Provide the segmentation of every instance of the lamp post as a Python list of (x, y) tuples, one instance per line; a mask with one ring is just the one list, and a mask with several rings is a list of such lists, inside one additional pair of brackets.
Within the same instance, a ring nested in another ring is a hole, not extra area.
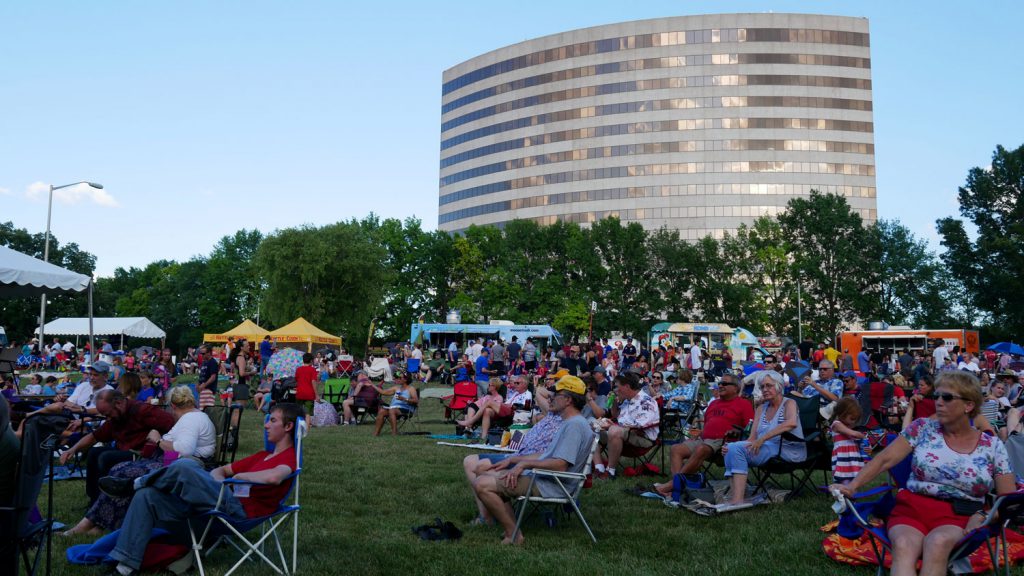
[[(103, 185), (96, 183), (84, 181), (80, 181), (74, 183), (57, 186), (49, 185), (48, 205), (47, 224), (45, 236), (44, 251), (44, 262), (48, 262), (48, 257), (51, 223), (53, 191), (74, 186), (85, 184), (96, 189), (103, 189)], [(41, 294), (41, 306), (39, 332), (40, 353), (45, 345), (45, 338), (44, 329), (46, 309), (46, 294)], [(91, 355), (96, 353), (92, 350), (90, 350)]]

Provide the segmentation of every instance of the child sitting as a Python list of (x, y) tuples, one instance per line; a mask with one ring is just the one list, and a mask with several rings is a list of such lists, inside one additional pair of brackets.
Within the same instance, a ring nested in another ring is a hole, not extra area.
[(837, 402), (835, 410), (835, 419), (830, 427), (833, 440), (832, 463), (833, 478), (836, 483), (847, 483), (855, 477), (864, 466), (864, 456), (860, 448), (860, 440), (865, 439), (865, 433), (852, 429), (862, 417), (862, 410), (857, 400), (852, 397), (844, 397)]

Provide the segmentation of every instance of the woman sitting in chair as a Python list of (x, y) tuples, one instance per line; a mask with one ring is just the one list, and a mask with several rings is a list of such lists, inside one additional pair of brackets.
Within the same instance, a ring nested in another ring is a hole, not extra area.
[(394, 371), (395, 385), (385, 390), (379, 385), (374, 385), (375, 389), (383, 396), (393, 396), (391, 403), (387, 406), (381, 405), (377, 415), (374, 435), (379, 436), (383, 427), (385, 419), (389, 419), (393, 436), (397, 434), (397, 422), (400, 415), (410, 416), (415, 410), (419, 402), (417, 389), (409, 384), (407, 374), (399, 369)]
[(744, 506), (749, 466), (762, 464), (777, 456), (788, 462), (798, 462), (806, 459), (806, 446), (801, 442), (784, 441), (781, 435), (790, 432), (802, 438), (798, 407), (792, 399), (785, 398), (783, 394), (783, 381), (781, 375), (773, 371), (767, 371), (759, 384), (762, 395), (762, 402), (757, 408), (752, 429), (749, 438), (745, 441), (735, 442), (725, 445), (722, 450), (725, 457), (725, 475), (731, 478), (731, 492), (728, 507)]
[(467, 406), (466, 417), (462, 420), (456, 421), (456, 424), (465, 428), (470, 429), (490, 410), (492, 415), (500, 416), (500, 413), (504, 404), (504, 396), (506, 389), (500, 378), (494, 377), (488, 381), (488, 393)]
[(906, 487), (897, 493), (896, 502), (888, 521), (888, 535), (893, 547), (892, 575), (916, 574), (916, 562), (921, 559), (921, 574), (945, 574), (950, 553), (957, 542), (966, 532), (986, 521), (985, 496), (994, 490), (999, 495), (1009, 494), (1015, 490), (1015, 481), (1005, 446), (995, 437), (980, 432), (971, 422), (979, 415), (982, 398), (977, 378), (968, 372), (949, 371), (940, 373), (935, 382), (936, 396), (936, 417), (915, 420), (878, 456), (865, 466), (848, 485), (834, 484), (829, 488), (850, 498), (879, 474), (911, 457), (911, 471)]

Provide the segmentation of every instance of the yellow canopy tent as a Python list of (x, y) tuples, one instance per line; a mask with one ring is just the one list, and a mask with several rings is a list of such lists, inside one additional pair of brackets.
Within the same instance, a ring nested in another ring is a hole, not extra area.
[(212, 343), (223, 342), (227, 342), (229, 337), (236, 339), (243, 338), (250, 341), (255, 341), (262, 340), (264, 336), (270, 334), (269, 331), (259, 326), (249, 319), (246, 319), (236, 327), (222, 334), (204, 334), (204, 342)]
[(298, 343), (306, 343), (307, 352), (312, 352), (314, 343), (340, 348), (343, 340), (338, 336), (332, 335), (318, 328), (301, 317), (288, 324), (270, 333), (271, 338), (279, 344)]

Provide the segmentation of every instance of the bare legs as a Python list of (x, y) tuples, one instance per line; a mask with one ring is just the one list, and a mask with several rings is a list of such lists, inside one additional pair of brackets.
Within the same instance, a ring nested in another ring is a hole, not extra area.
[(385, 419), (389, 420), (391, 425), (392, 435), (397, 435), (397, 418), (399, 411), (398, 407), (390, 409), (382, 407), (378, 411), (376, 419), (374, 435), (379, 436), (383, 427)]
[[(505, 500), (504, 484), (506, 480), (506, 475), (511, 472), (506, 470), (493, 474), (489, 473), (479, 476), (474, 484), (474, 489), (479, 500), (490, 514), (504, 528), (503, 544), (514, 544), (519, 545), (523, 543), (524, 538), (521, 532), (516, 536), (514, 542), (512, 538), (516, 523), (513, 509), (510, 503)], [(530, 481), (527, 479), (519, 478), (519, 482)]]

